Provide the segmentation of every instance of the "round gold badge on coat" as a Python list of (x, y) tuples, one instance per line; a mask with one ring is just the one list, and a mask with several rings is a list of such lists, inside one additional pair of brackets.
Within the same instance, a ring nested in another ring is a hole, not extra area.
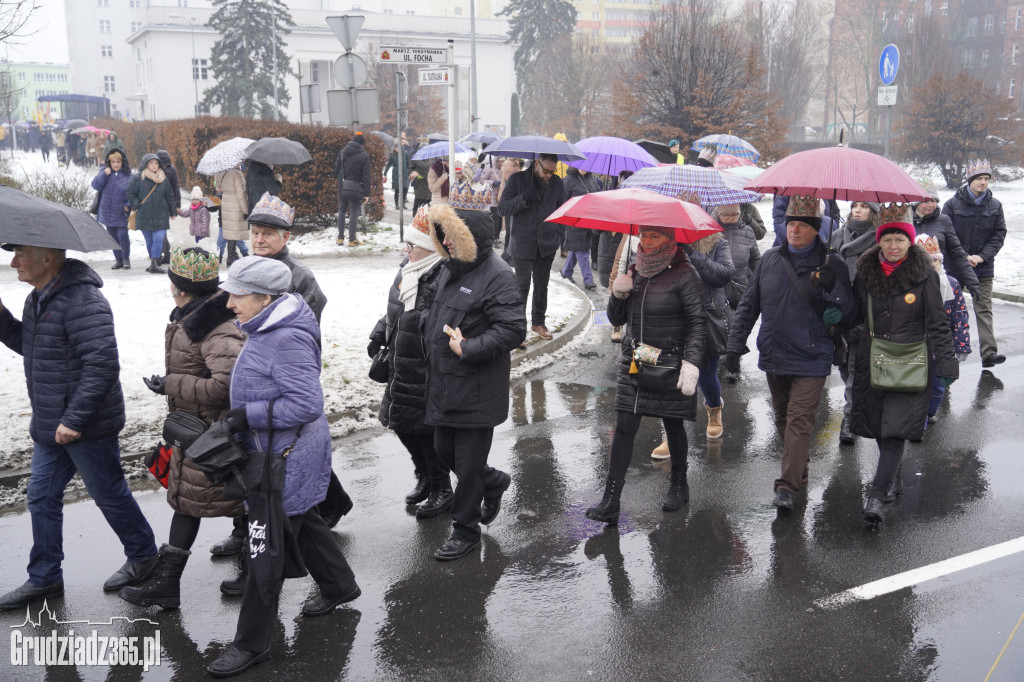
[(904, 298), (905, 302), (908, 304), (913, 304), (916, 300), (916, 295), (913, 293), (907, 293)]

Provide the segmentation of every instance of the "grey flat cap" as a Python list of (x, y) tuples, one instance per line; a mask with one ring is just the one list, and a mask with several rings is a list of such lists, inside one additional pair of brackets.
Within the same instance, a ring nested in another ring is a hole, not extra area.
[(238, 260), (230, 266), (226, 280), (219, 287), (235, 295), (260, 294), (278, 295), (287, 292), (291, 285), (292, 279), (291, 270), (283, 263), (275, 259), (256, 256), (249, 256)]

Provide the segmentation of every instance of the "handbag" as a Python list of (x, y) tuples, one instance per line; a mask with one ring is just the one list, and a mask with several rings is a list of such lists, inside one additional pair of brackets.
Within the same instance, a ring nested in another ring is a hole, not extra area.
[(165, 419), (163, 430), (163, 440), (171, 446), (176, 446), (184, 451), (194, 443), (209, 427), (206, 421), (197, 416), (181, 410), (175, 410)]
[(662, 391), (673, 391), (677, 390), (681, 362), (681, 358), (665, 354), (662, 350), (644, 343), (638, 343), (634, 348), (633, 360), (630, 369), (630, 374), (635, 375), (638, 387), (644, 389)]
[(871, 339), (870, 346), (870, 387), (878, 391), (904, 393), (917, 393), (926, 389), (929, 383), (927, 335), (920, 341), (912, 343), (899, 343), (875, 337), (873, 327), (872, 296), (868, 294), (868, 328)]
[[(378, 383), (387, 383), (390, 373), (390, 356), (393, 349), (392, 342), (394, 338), (394, 333), (386, 334), (385, 343), (378, 351), (372, 360), (368, 375), (370, 379)], [(392, 329), (396, 329), (401, 316), (401, 312)]]
[(223, 484), (233, 477), (238, 477), (239, 467), (247, 460), (247, 453), (231, 434), (226, 422), (222, 420), (214, 423), (187, 448), (184, 453), (207, 477), (215, 485)]
[(161, 442), (156, 446), (151, 454), (147, 456), (144, 463), (152, 474), (164, 488), (168, 488), (168, 478), (170, 466), (170, 462), (173, 452), (171, 447)]
[(94, 216), (98, 214), (99, 207), (100, 203), (101, 193), (97, 192), (94, 197), (90, 206), (88, 212)]
[[(136, 230), (136, 217), (139, 209), (132, 209), (129, 215), (128, 220), (128, 224), (127, 226), (129, 230)], [(140, 207), (145, 204), (149, 197), (151, 196), (157, 185), (156, 182), (153, 187), (146, 196), (140, 204)]]
[(711, 354), (721, 355), (726, 352), (729, 333), (729, 323), (725, 309), (711, 308), (705, 308), (707, 323), (707, 346)]

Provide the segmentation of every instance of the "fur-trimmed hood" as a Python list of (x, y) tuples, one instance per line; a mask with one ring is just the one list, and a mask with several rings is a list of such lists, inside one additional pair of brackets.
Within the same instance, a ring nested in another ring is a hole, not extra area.
[(857, 282), (863, 285), (870, 294), (879, 299), (903, 292), (924, 280), (935, 272), (932, 267), (930, 256), (920, 246), (912, 244), (902, 264), (889, 276), (885, 275), (879, 260), (881, 247), (877, 245), (868, 249), (862, 254), (857, 263)]
[(717, 232), (701, 238), (696, 241), (691, 243), (690, 245), (694, 250), (707, 255), (711, 253), (717, 245), (724, 237), (722, 232)]
[(203, 339), (219, 325), (235, 318), (234, 312), (226, 307), (229, 295), (227, 291), (220, 291), (215, 294), (197, 301), (198, 305), (192, 310), (185, 312), (181, 325), (183, 330), (190, 342), (197, 343)]
[[(469, 264), (477, 263), (481, 257), (486, 257), (492, 249), (493, 222), (490, 213), (479, 211), (467, 211), (454, 209), (449, 204), (432, 204), (429, 209), (430, 235), (435, 245), (436, 251), (446, 260), (450, 259)], [(442, 243), (446, 235), (450, 237), (453, 247), (453, 253), (449, 253)]]

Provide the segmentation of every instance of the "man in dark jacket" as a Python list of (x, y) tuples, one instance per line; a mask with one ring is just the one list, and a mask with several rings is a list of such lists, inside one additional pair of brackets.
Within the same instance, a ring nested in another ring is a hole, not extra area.
[[(773, 226), (776, 237), (773, 243), (773, 248), (787, 243), (787, 208), (791, 197), (787, 196), (777, 195), (774, 197), (772, 210)], [(821, 241), (828, 244), (834, 230), (839, 223), (838, 216), (838, 208), (835, 202), (827, 201), (822, 217), (821, 227), (819, 234)]]
[[(591, 235), (599, 234), (597, 230), (577, 227), (566, 227), (563, 248), (569, 253), (561, 270), (561, 277), (574, 282), (572, 275), (575, 265), (579, 264), (581, 274), (586, 289), (591, 290), (596, 288), (591, 265)], [(563, 181), (566, 200), (589, 193), (601, 191), (601, 184), (597, 176), (585, 170), (580, 170), (570, 166)]]
[[(408, 174), (409, 170), (410, 148), (405, 141), (405, 135), (403, 131), (401, 141), (396, 141), (383, 172), (385, 176), (391, 171), (391, 179), (394, 196), (394, 208), (398, 211), (400, 202), (403, 208), (407, 208), (407, 194), (409, 186)], [(401, 164), (399, 162), (398, 148), (400, 143), (402, 147)]]
[(246, 163), (245, 171), (246, 179), (246, 193), (249, 204), (248, 213), (252, 213), (256, 205), (265, 193), (275, 197), (280, 194), (282, 187), (282, 180), (280, 175), (276, 173), (272, 167), (261, 162), (251, 160)]
[[(166, 150), (161, 149), (156, 152), (161, 168), (164, 172), (170, 184), (175, 204), (175, 209), (180, 208), (181, 194), (178, 176), (175, 168), (171, 161), (169, 154)], [(170, 263), (170, 243), (166, 233), (163, 238), (163, 245), (159, 264), (165, 265)]]
[(942, 261), (947, 274), (957, 279), (963, 289), (970, 291), (975, 299), (981, 295), (977, 290), (979, 284), (977, 275), (968, 260), (968, 256), (956, 234), (953, 224), (949, 216), (941, 212), (938, 205), (939, 196), (933, 181), (929, 178), (923, 178), (917, 181), (929, 195), (928, 199), (914, 205), (913, 220), (916, 234), (934, 237), (938, 243), (943, 256)]
[(993, 323), (992, 306), (992, 293), (994, 277), (994, 258), (1002, 247), (1006, 236), (1006, 224), (1001, 204), (988, 188), (991, 177), (991, 166), (987, 159), (969, 163), (967, 170), (967, 182), (943, 205), (942, 212), (951, 219), (957, 236), (968, 255), (968, 262), (973, 267), (978, 280), (977, 295), (972, 291), (972, 297), (977, 323), (982, 366), (988, 368), (1004, 362), (1006, 358), (998, 352)]
[[(811, 197), (792, 197), (787, 209), (787, 244), (766, 251), (758, 263), (736, 310), (727, 346), (726, 370), (735, 373), (739, 371), (740, 355), (746, 351), (745, 342), (759, 316), (762, 320), (757, 341), (759, 368), (765, 372), (772, 397), (776, 426), (783, 442), (782, 473), (776, 481), (773, 504), (783, 509), (793, 509), (794, 493), (807, 483), (810, 444), (815, 424), (815, 417), (826, 380), (831, 371), (834, 349), (832, 335), (837, 325), (850, 325), (856, 320), (857, 311), (847, 267), (838, 255), (829, 255), (818, 234), (822, 221), (819, 199)], [(794, 277), (798, 280), (799, 290), (792, 281)]]
[(335, 169), (338, 185), (339, 206), (338, 223), (339, 235), (336, 244), (344, 246), (345, 218), (348, 217), (348, 246), (355, 246), (366, 243), (357, 239), (356, 230), (361, 207), (371, 193), (371, 160), (364, 147), (366, 138), (358, 131), (353, 140), (349, 141), (340, 153), (335, 165)]
[(0, 610), (22, 608), (35, 601), (63, 595), (62, 562), (63, 491), (77, 470), (89, 493), (120, 540), (128, 560), (102, 587), (109, 592), (146, 580), (159, 562), (153, 532), (128, 487), (121, 468), (118, 435), (125, 423), (124, 403), (119, 380), (119, 361), (110, 306), (99, 290), (103, 283), (95, 272), (79, 260), (67, 259), (64, 250), (7, 244), (2, 247), (15, 253), (10, 267), (17, 268), (19, 280), (34, 286), (19, 322), (0, 300), (0, 339), (8, 348), (22, 355), (32, 412), (30, 431), (34, 446), (27, 496), (33, 531), (33, 543), (28, 566), (29, 581), (0, 598)]
[(428, 354), (426, 423), (435, 427), (434, 446), (439, 458), (459, 479), (450, 505), (454, 522), (451, 536), (434, 555), (440, 561), (459, 559), (480, 545), (480, 524), (490, 524), (499, 513), (501, 498), (511, 483), (511, 476), (486, 464), (495, 427), (508, 419), (511, 353), (526, 337), (525, 313), (513, 270), (493, 251), (493, 225), (486, 200), (469, 198), (466, 206), (479, 206), (481, 210), (462, 209), (460, 194), (453, 202), (430, 207), (431, 234), (438, 251), (447, 260), (436, 280), (437, 291), (434, 303), (422, 320), (420, 328)]
[(547, 341), (553, 338), (545, 323), (549, 278), (552, 263), (561, 243), (564, 230), (562, 225), (543, 221), (546, 217), (556, 210), (565, 200), (563, 181), (555, 173), (558, 163), (556, 155), (540, 154), (530, 168), (510, 176), (498, 205), (498, 213), (509, 218), (512, 233), (509, 248), (524, 307), (530, 291), (531, 279), (534, 288), (531, 316), (531, 330)]

